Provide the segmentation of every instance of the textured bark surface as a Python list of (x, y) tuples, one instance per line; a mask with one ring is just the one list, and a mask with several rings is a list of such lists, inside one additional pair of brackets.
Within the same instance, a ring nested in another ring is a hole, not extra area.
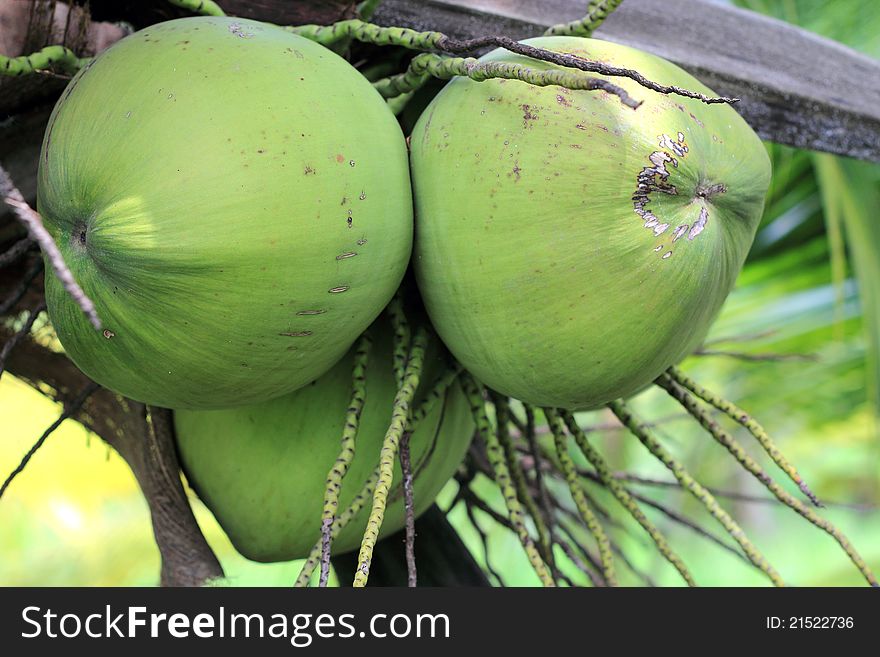
[[(354, 17), (357, 0), (219, 0), (219, 4), (227, 14), (282, 24), (320, 23), (325, 24)], [(125, 20), (138, 28), (160, 21), (193, 15), (186, 10), (160, 1), (145, 2), (141, 0), (91, 0), (92, 14), (96, 20), (111, 21)]]

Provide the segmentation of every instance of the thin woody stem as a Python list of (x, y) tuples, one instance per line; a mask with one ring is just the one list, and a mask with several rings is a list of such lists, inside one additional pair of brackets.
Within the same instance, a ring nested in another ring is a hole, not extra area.
[(571, 495), (581, 519), (595, 539), (598, 546), (603, 576), (608, 586), (617, 586), (617, 580), (614, 567), (613, 556), (609, 539), (592, 509), (579, 482), (574, 463), (568, 452), (567, 437), (561, 420), (558, 415), (553, 409), (545, 408), (544, 412), (553, 434), (557, 458), (562, 472), (568, 484)]
[(650, 520), (646, 517), (629, 491), (618, 481), (614, 477), (610, 467), (598, 451), (590, 443), (585, 433), (576, 422), (571, 412), (562, 412), (562, 418), (582, 453), (589, 463), (595, 468), (601, 482), (614, 496), (618, 501), (651, 537), (660, 553), (680, 574), (689, 586), (696, 586), (696, 582), (680, 557), (673, 551), (665, 537)]
[(731, 402), (705, 388), (673, 366), (668, 370), (667, 375), (662, 377), (657, 383), (669, 392), (675, 399), (677, 391), (669, 385), (669, 380), (673, 381), (723, 413), (748, 430), (774, 462), (798, 487), (805, 496), (817, 507), (823, 506), (815, 495), (801, 477), (797, 470), (782, 453), (761, 425), (746, 412)]
[(380, 454), (379, 478), (373, 493), (373, 505), (361, 545), (353, 586), (361, 587), (366, 586), (373, 552), (384, 518), (388, 495), (394, 476), (394, 464), (397, 458), (399, 444), (409, 419), (412, 402), (420, 380), (428, 338), (427, 330), (420, 328), (413, 339), (403, 383), (394, 400), (391, 422), (385, 436)]
[(464, 393), (470, 405), (475, 421), (478, 435), (485, 445), (487, 456), (493, 469), (495, 480), (501, 490), (507, 509), (509, 518), (533, 568), (544, 586), (551, 587), (556, 585), (551, 573), (535, 545), (525, 525), (523, 510), (516, 493), (506, 461), (503, 449), (487, 416), (481, 387), (469, 373), (463, 372), (460, 379)]
[(504, 453), (506, 462), (519, 499), (524, 506), (529, 517), (531, 517), (537, 531), (538, 541), (545, 562), (552, 565), (552, 549), (550, 532), (537, 506), (528, 489), (528, 483), (520, 459), (513, 445), (508, 426), (512, 416), (507, 398), (490, 391), (490, 398), (495, 406), (496, 416), (496, 435)]
[(434, 54), (420, 54), (412, 60), (406, 72), (375, 82), (373, 86), (384, 97), (389, 98), (416, 90), (432, 77), (445, 80), (458, 76), (465, 77), (478, 82), (494, 79), (515, 79), (537, 86), (548, 86), (555, 85), (576, 90), (601, 90), (618, 96), (623, 104), (633, 109), (637, 109), (642, 102), (635, 100), (620, 87), (604, 79), (585, 75), (579, 71), (568, 69), (553, 69), (545, 70), (532, 68), (519, 63), (494, 61), (484, 62), (474, 58), (446, 57)]
[(694, 416), (718, 443), (725, 447), (732, 456), (750, 473), (759, 481), (781, 502), (834, 538), (869, 584), (875, 587), (880, 586), (874, 573), (848, 539), (834, 524), (818, 515), (815, 511), (790, 494), (769, 476), (758, 463), (747, 454), (742, 446), (726, 431), (698, 404), (697, 399), (681, 386), (667, 378), (661, 385)]
[(784, 582), (778, 573), (752, 543), (740, 527), (718, 503), (709, 491), (696, 481), (679, 461), (669, 453), (646, 427), (634, 417), (628, 406), (623, 401), (611, 402), (608, 407), (618, 418), (643, 444), (655, 457), (669, 469), (682, 486), (690, 492), (722, 526), (740, 546), (753, 564), (760, 570), (777, 586), (784, 586)]
[(80, 58), (70, 49), (60, 45), (52, 45), (43, 48), (37, 52), (16, 57), (8, 57), (0, 54), (0, 75), (7, 76), (19, 76), (33, 74), (54, 69), (73, 75), (89, 62), (91, 58)]
[(7, 172), (0, 165), (0, 195), (7, 206), (11, 208), (20, 222), (26, 227), (32, 239), (38, 243), (57, 277), (67, 292), (97, 330), (101, 330), (101, 322), (98, 316), (94, 303), (85, 293), (75, 280), (62, 255), (57, 245), (42, 223), (41, 216), (29, 206), (20, 192), (14, 185)]

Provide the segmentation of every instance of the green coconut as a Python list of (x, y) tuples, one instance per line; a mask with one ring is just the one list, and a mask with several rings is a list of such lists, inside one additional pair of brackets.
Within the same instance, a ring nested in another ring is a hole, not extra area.
[[(415, 273), (431, 320), (456, 359), (490, 387), (533, 404), (577, 410), (592, 409), (639, 391), (697, 347), (735, 282), (759, 224), (770, 176), (769, 159), (758, 137), (731, 107), (657, 93), (621, 77), (611, 80), (644, 103), (635, 111), (608, 93), (533, 86), (520, 81), (493, 80), (479, 83), (460, 78), (447, 85), (421, 116), (411, 136), (411, 162), (416, 210)], [(690, 75), (664, 59), (621, 45), (584, 38), (544, 37), (525, 43), (637, 70), (657, 82), (715, 95)], [(483, 60), (515, 62), (542, 70), (552, 66), (497, 50)]]
[(106, 387), (140, 401), (173, 408), (214, 408), (261, 401), (294, 390), (330, 370), (388, 302), (402, 278), (411, 251), (412, 215), (406, 146), (398, 124), (382, 99), (353, 67), (329, 50), (275, 26), (239, 19), (198, 17), (162, 23), (133, 34), (101, 54), (72, 80), (51, 116), (40, 157), (38, 208), (78, 282), (95, 303), (106, 330), (95, 332), (52, 274), (45, 280), (49, 314), (67, 353), (84, 372)]
[[(325, 375), (302, 389), (264, 403), (225, 410), (178, 411), (174, 413), (178, 450), (188, 481), (215, 516), (238, 551), (249, 559), (266, 562), (284, 561), (305, 557), (319, 538), (326, 477), (339, 452), (351, 392), (354, 349)], [(470, 409), (458, 383), (454, 383), (410, 436), (415, 514), (424, 513), (463, 460), (474, 430)], [(375, 469), (390, 417), (396, 386), (392, 368), (392, 340), (386, 323), (379, 319), (372, 330), (374, 342), (366, 370), (366, 400), (361, 414), (354, 458), (342, 484), (337, 513), (346, 509)], [(429, 347), (413, 408), (417, 408), (436, 380), (449, 367), (446, 351), (435, 338)], [(405, 521), (401, 471), (397, 464), (381, 536), (401, 529)], [(371, 506), (368, 499), (365, 506), (340, 533), (333, 543), (334, 554), (359, 548)]]

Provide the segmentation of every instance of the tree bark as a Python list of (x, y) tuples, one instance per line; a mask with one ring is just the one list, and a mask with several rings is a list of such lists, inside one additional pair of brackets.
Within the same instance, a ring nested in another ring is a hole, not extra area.
[[(180, 468), (174, 444), (171, 412), (132, 401), (100, 387), (73, 417), (103, 439), (119, 453), (131, 468), (148, 503), (155, 537), (161, 556), (161, 586), (197, 586), (223, 575), (222, 568), (197, 525), (180, 478)], [(67, 357), (26, 338), (11, 353), (8, 370), (43, 394), (60, 402), (69, 402), (92, 383)], [(0, 342), (5, 343), (12, 335), (8, 329), (0, 327)]]

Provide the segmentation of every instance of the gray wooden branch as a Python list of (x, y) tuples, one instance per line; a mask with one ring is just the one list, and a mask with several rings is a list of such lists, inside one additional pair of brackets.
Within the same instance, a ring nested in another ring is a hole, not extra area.
[[(625, 0), (594, 36), (655, 53), (683, 67), (718, 93), (743, 99), (735, 107), (763, 139), (785, 144), (880, 162), (880, 63), (837, 43), (776, 20), (725, 5), (699, 0)], [(540, 35), (547, 26), (581, 17), (587, 0), (384, 0), (373, 20), (381, 24), (438, 30), (462, 39), (495, 33), (517, 38)]]

